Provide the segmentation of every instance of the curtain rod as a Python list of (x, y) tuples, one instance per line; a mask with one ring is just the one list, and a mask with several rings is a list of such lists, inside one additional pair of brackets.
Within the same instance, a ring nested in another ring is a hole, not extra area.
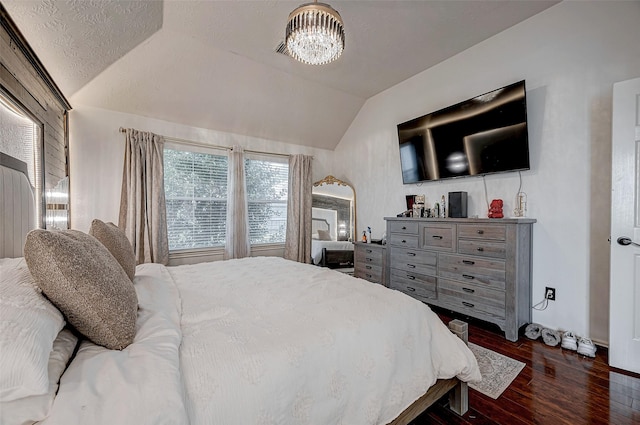
[[(204, 143), (190, 140), (171, 137), (165, 136), (161, 136), (167, 141), (172, 142), (176, 142), (182, 144), (198, 147), (218, 149), (227, 150), (231, 150), (233, 147), (219, 145), (209, 144)], [(275, 156), (285, 157), (287, 158), (291, 156), (290, 154), (282, 154), (278, 153), (268, 152), (246, 149), (244, 149), (244, 152), (257, 154), (261, 154)], [(119, 131), (121, 133), (126, 133), (126, 129), (120, 126)]]

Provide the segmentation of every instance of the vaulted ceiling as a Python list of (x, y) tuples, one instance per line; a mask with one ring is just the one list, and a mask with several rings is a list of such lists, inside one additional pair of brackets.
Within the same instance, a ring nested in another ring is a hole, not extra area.
[(287, 15), (301, 3), (281, 0), (245, 1), (146, 0), (142, 1), (79, 0), (1, 0), (4, 6), (72, 106), (85, 105), (165, 120), (186, 125), (328, 149), (336, 146), (366, 99), (544, 10), (558, 2), (538, 0), (504, 1), (477, 0), (465, 1), (333, 1), (329, 4), (340, 13), (344, 21), (346, 36), (345, 52), (338, 61), (322, 66), (305, 65), (275, 51), (283, 39)]

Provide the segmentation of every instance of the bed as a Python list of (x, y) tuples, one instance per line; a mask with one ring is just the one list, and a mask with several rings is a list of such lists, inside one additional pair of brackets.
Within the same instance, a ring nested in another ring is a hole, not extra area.
[[(26, 239), (23, 259), (19, 250), (0, 259), (0, 301), (28, 319), (12, 322), (9, 308), (0, 309), (2, 363), (0, 373), (0, 423), (83, 424), (331, 424), (407, 424), (434, 401), (449, 393), (454, 411), (466, 412), (465, 382), (481, 379), (476, 361), (462, 340), (451, 333), (427, 306), (399, 292), (330, 270), (271, 256), (171, 267), (155, 264), (131, 265), (118, 228), (95, 219), (89, 235), (78, 231), (53, 232), (33, 230)], [(83, 317), (67, 310), (64, 300), (75, 297), (77, 291), (96, 317)], [(85, 327), (86, 320), (96, 327), (107, 327), (107, 335)], [(30, 344), (30, 356), (19, 356), (22, 344)], [(134, 314), (133, 327), (122, 318)], [(7, 336), (28, 334), (34, 337), (12, 339)], [(12, 200), (3, 199), (4, 214)]]
[(353, 242), (346, 240), (338, 240), (337, 224), (336, 220), (326, 216), (322, 216), (322, 210), (313, 207), (314, 213), (312, 220), (312, 242), (311, 247), (312, 263), (319, 266), (335, 268), (344, 267), (353, 267), (354, 261), (354, 249)]

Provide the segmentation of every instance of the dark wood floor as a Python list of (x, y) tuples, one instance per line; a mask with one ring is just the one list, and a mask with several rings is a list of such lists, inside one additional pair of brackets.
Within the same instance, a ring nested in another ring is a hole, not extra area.
[[(516, 342), (507, 341), (497, 328), (469, 320), (469, 341), (526, 363), (525, 368), (496, 401), (469, 388), (469, 411), (461, 418), (448, 410), (446, 400), (440, 402), (416, 419), (411, 425), (440, 424), (503, 424), (508, 425), (535, 424), (613, 424), (617, 425), (640, 424), (640, 375), (608, 367), (608, 351), (599, 346), (595, 359), (583, 357), (575, 352), (545, 345), (541, 339), (533, 341), (523, 336)], [(445, 312), (438, 311), (445, 324), (453, 318)]]

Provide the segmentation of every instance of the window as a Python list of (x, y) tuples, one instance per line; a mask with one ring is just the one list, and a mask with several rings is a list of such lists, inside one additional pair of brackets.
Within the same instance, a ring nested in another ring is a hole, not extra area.
[[(169, 245), (170, 251), (192, 249), (221, 247), (225, 245), (226, 221), (228, 160), (225, 153), (213, 153), (214, 149), (184, 147), (179, 145), (167, 144), (164, 151), (165, 194), (167, 207), (167, 221)], [(247, 190), (250, 241), (252, 245), (276, 243), (285, 243), (288, 183), (288, 164), (285, 159), (268, 156), (251, 156), (247, 154), (245, 158), (245, 175)]]
[(227, 182), (227, 157), (224, 155), (164, 148), (164, 171), (169, 247), (170, 251), (176, 250), (205, 248), (223, 246), (225, 242)]
[(245, 159), (245, 174), (249, 215), (250, 239), (250, 244), (285, 243), (287, 208), (288, 182), (288, 163), (276, 162), (272, 159), (250, 159)]

